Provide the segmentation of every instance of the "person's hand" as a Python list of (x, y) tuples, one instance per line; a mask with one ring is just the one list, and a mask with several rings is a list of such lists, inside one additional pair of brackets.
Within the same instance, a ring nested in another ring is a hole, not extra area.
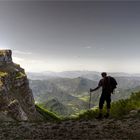
[(94, 90), (90, 88), (90, 92), (93, 92)]

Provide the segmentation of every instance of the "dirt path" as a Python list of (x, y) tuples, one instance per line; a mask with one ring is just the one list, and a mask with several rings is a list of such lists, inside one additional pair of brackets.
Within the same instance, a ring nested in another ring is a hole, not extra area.
[(140, 138), (140, 119), (138, 118), (131, 118), (127, 119), (119, 120), (108, 119), (99, 121), (97, 120), (92, 120), (84, 121), (86, 120), (80, 121), (68, 121), (57, 123), (49, 123), (43, 122), (37, 123), (17, 122), (19, 123), (5, 122), (1, 122), (0, 129), (0, 140), (51, 140), (95, 140), (101, 139), (108, 140), (115, 140), (130, 139), (139, 140)]

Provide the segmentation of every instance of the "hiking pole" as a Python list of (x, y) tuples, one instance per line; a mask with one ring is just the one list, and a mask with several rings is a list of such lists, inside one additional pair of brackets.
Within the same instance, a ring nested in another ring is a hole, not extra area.
[(89, 101), (89, 110), (91, 106), (91, 91), (89, 91), (90, 96)]

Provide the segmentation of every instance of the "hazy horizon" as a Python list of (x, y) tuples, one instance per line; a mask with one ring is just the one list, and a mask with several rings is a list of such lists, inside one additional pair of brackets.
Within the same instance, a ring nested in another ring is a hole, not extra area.
[[(70, 72), (92, 72), (99, 73), (99, 74), (103, 72), (107, 72), (108, 74), (112, 74), (110, 73), (115, 74), (122, 74), (135, 75), (140, 75), (140, 71), (139, 73), (128, 72), (130, 73), (126, 72), (123, 72), (119, 71), (121, 72), (117, 71), (119, 72), (115, 71), (114, 72), (106, 71), (101, 71), (87, 70), (71, 70), (57, 71), (51, 71), (45, 70), (43, 71), (25, 71), (28, 73), (40, 73), (38, 74), (42, 73), (43, 74), (49, 72), (47, 73), (51, 72), (49, 73), (53, 72), (51, 73), (57, 73)], [(25, 68), (25, 70), (26, 70), (26, 69)]]
[(79, 1), (71, 1), (65, 0), (68, 2), (62, 1), (38, 1), (40, 0), (18, 1), (0, 1), (0, 49), (8, 48), (13, 51), (13, 58), (14, 62), (18, 63), (28, 72), (56, 71), (73, 71), (78, 70), (82, 71), (86, 70), (91, 71), (98, 71), (134, 73), (140, 73), (140, 58), (139, 54), (140, 50), (140, 27), (139, 29), (140, 21), (140, 2), (136, 1), (124, 1), (122, 2), (113, 0), (105, 1)]

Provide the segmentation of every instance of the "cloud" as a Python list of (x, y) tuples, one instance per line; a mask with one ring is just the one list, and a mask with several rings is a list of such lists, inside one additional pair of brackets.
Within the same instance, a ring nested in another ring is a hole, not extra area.
[(31, 55), (33, 53), (29, 52), (26, 52), (18, 50), (13, 50), (13, 53), (17, 54), (26, 55)]
[(28, 71), (33, 72), (38, 72), (43, 71), (44, 68), (44, 72), (47, 68), (46, 62), (40, 60), (36, 60), (24, 58), (18, 57), (13, 57), (13, 62), (19, 64), (20, 64), (21, 67), (25, 69), (25, 71), (26, 71), (30, 72)]
[(6, 46), (0, 45), (0, 50), (9, 49), (11, 48)]
[(23, 58), (16, 57), (12, 57), (14, 62), (19, 63), (25, 61)]
[(89, 46), (85, 46), (84, 48), (87, 49), (91, 49), (93, 47)]

